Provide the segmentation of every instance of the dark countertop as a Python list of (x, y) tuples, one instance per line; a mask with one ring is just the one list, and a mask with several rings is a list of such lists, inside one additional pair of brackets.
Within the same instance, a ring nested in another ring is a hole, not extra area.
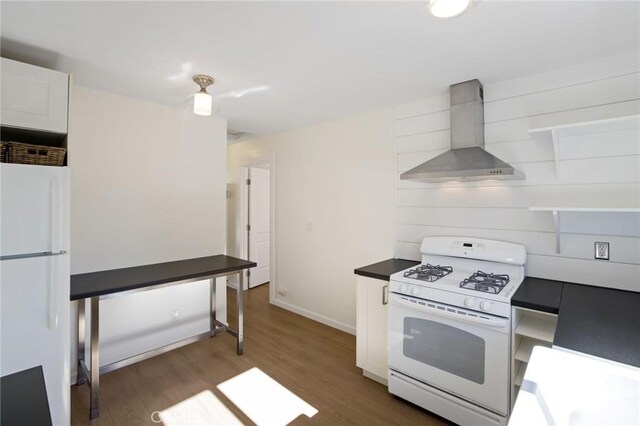
[(73, 275), (71, 277), (70, 301), (76, 300), (157, 285), (236, 271), (255, 267), (257, 263), (224, 255), (213, 256), (147, 265)]
[(545, 312), (558, 314), (563, 290), (563, 282), (532, 277), (527, 277), (520, 286), (512, 298), (511, 305)]
[(44, 426), (52, 424), (42, 367), (36, 367), (5, 376), (0, 379), (0, 418), (2, 426)]
[(354, 270), (355, 274), (372, 278), (389, 281), (392, 274), (417, 265), (421, 263), (419, 261), (415, 261), (403, 259), (389, 259), (384, 261), (358, 268)]
[(640, 368), (640, 293), (583, 285), (565, 283), (562, 296), (556, 331), (553, 345), (585, 353), (630, 365)]
[(635, 366), (640, 368), (640, 293), (588, 285), (577, 284), (531, 277), (527, 277), (512, 298), (512, 305), (535, 310), (557, 314), (558, 321), (552, 345)]

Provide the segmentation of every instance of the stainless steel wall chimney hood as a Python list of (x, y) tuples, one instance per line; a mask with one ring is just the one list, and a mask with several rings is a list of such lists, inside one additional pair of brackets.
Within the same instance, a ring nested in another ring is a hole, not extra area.
[(404, 180), (414, 180), (424, 182), (437, 182), (452, 181), (525, 179), (524, 173), (518, 170), (484, 150), (484, 118), (483, 85), (476, 79), (450, 86), (450, 131), (451, 149), (440, 155), (408, 171), (401, 174), (400, 178)]

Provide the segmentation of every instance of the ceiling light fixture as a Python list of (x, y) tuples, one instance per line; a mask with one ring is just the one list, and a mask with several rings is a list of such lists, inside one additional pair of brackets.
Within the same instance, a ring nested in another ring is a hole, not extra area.
[(456, 16), (460, 14), (466, 10), (469, 5), (470, 0), (429, 0), (429, 8), (432, 15), (438, 18), (448, 18)]
[(214, 83), (214, 79), (207, 75), (203, 75), (199, 74), (193, 76), (193, 81), (200, 86), (200, 91), (194, 94), (194, 102), (193, 111), (195, 114), (208, 116), (211, 115), (212, 109), (212, 96), (207, 93), (206, 88)]

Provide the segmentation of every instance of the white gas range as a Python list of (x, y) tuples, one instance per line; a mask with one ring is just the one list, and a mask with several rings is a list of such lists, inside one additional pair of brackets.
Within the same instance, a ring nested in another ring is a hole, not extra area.
[(426, 237), (421, 244), (422, 262), (419, 266), (391, 275), (389, 305), (389, 391), (448, 419), (460, 424), (506, 424), (509, 415), (511, 310), (510, 299), (524, 279), (525, 248), (521, 245), (497, 241), (459, 237)]

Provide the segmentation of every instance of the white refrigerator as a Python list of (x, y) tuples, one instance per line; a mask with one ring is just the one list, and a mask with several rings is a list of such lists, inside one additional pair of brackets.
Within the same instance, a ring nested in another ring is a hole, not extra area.
[(69, 245), (69, 172), (68, 167), (56, 167), (10, 164), (0, 164), (0, 261), (1, 343), (0, 372), (2, 376), (40, 365), (42, 365), (53, 425), (70, 425), (70, 331), (69, 316), (70, 266), (68, 249)]

